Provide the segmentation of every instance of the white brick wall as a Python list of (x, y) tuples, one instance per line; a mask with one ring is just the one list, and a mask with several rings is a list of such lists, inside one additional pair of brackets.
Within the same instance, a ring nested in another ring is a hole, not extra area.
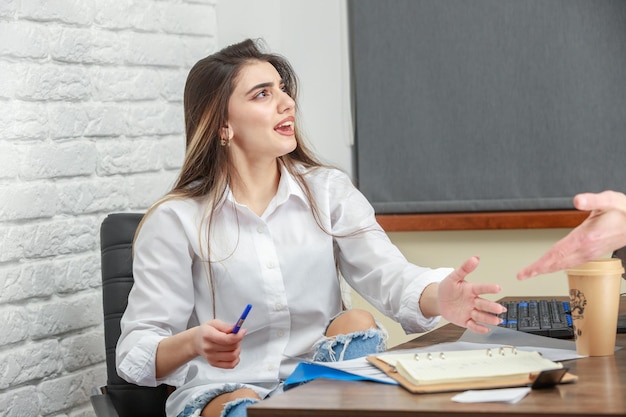
[(182, 92), (188, 70), (197, 60), (216, 49), (216, 0), (1, 0), (0, 5), (0, 417), (66, 416), (71, 417), (95, 416), (87, 399), (92, 388), (105, 383), (104, 348), (100, 280), (99, 225), (108, 212), (143, 211), (170, 187), (181, 164), (184, 151)]

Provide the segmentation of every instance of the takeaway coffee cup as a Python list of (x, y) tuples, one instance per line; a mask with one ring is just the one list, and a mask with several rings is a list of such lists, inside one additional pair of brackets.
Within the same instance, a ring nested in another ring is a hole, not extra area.
[(570, 296), (570, 307), (575, 335), (577, 353), (586, 356), (608, 356), (614, 354), (616, 337), (617, 317), (618, 319), (621, 282), (621, 277), (624, 271), (620, 259), (607, 258), (591, 261), (567, 270), (568, 281)]

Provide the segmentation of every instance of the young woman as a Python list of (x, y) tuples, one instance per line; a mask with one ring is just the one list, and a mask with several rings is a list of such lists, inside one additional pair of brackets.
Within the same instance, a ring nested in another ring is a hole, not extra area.
[[(464, 278), (477, 267), (478, 258), (469, 259), (457, 270), (424, 268), (409, 263), (377, 224), (372, 207), (343, 172), (321, 165), (307, 148), (297, 128), (296, 75), (283, 57), (263, 52), (253, 40), (247, 40), (202, 59), (189, 72), (184, 97), (187, 149), (182, 171), (172, 191), (148, 211), (138, 231), (134, 247), (134, 284), (122, 322), (122, 332), (117, 349), (118, 372), (126, 380), (149, 387), (164, 383), (177, 387), (167, 402), (167, 416), (244, 416), (247, 405), (281, 391), (281, 383), (298, 364), (294, 357), (303, 355), (320, 360), (340, 360), (385, 350), (385, 336), (369, 312), (343, 309), (339, 275), (380, 311), (399, 322), (408, 334), (433, 329), (439, 317), (481, 333), (489, 330), (479, 323), (498, 324), (502, 306), (479, 295), (501, 291), (496, 284), (470, 284)], [(233, 333), (233, 327), (247, 303), (253, 305), (241, 332)]]

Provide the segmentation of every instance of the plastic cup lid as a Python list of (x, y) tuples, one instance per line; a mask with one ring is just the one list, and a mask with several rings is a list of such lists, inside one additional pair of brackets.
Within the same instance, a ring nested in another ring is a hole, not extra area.
[(566, 270), (566, 273), (572, 275), (594, 275), (615, 274), (624, 274), (624, 269), (620, 260), (615, 258), (603, 258), (588, 262)]

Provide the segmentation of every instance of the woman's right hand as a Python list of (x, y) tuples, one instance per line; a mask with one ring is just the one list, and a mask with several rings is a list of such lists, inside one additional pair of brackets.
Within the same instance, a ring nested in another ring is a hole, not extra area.
[(218, 320), (212, 320), (161, 340), (157, 348), (155, 364), (157, 378), (164, 378), (181, 366), (199, 356), (205, 358), (210, 365), (218, 368), (231, 369), (238, 365), (240, 361), (241, 342), (247, 331), (243, 328), (236, 334), (232, 333), (234, 325)]
[(206, 359), (209, 364), (218, 368), (231, 369), (237, 366), (240, 362), (241, 342), (246, 333), (246, 329), (242, 329), (236, 334), (232, 334), (233, 325), (216, 319), (203, 323), (196, 328), (194, 340), (194, 348), (197, 356), (201, 356)]

